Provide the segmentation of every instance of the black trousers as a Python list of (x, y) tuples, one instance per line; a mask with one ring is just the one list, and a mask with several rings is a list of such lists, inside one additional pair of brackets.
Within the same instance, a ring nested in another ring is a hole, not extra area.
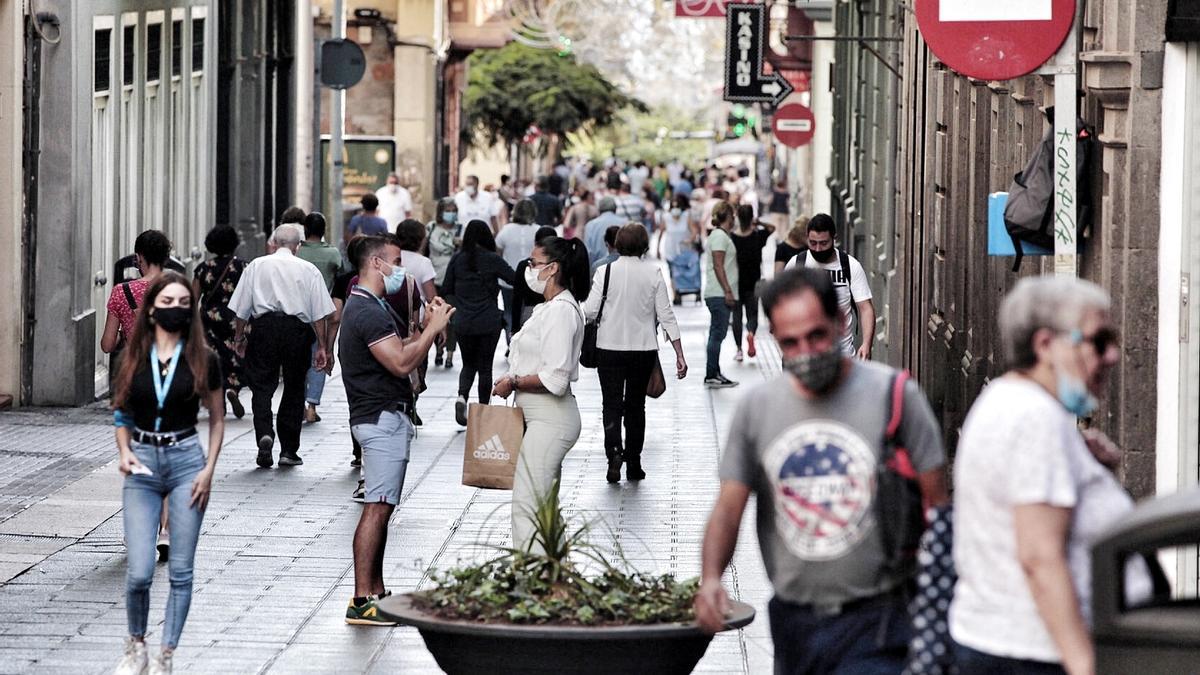
[[(646, 420), (645, 407), (647, 386), (652, 373), (654, 361), (658, 356), (657, 351), (622, 351), (598, 350), (598, 371), (602, 392), (603, 420), (606, 455), (610, 458), (620, 455), (627, 461), (638, 462), (644, 445)], [(625, 430), (624, 444), (621, 435), (622, 422)]]
[(490, 399), (493, 382), (493, 362), (500, 334), (499, 329), (492, 333), (467, 335), (459, 334), (457, 338), (462, 364), (459, 379), (459, 396), (468, 399), (472, 383), (478, 374), (478, 401), (486, 404)]
[[(756, 292), (758, 279), (756, 277), (752, 283), (739, 283), (739, 298), (732, 314), (732, 327), (734, 339), (738, 350), (742, 350), (743, 325), (747, 332), (754, 334), (758, 333), (759, 309), (759, 300)], [(745, 323), (743, 324), (743, 313), (745, 317)]]
[(273, 427), (272, 400), (282, 374), (283, 390), (276, 421), (281, 453), (296, 454), (300, 444), (300, 434), (304, 411), (306, 375), (312, 363), (311, 350), (316, 335), (310, 325), (293, 316), (271, 314), (252, 319), (243, 373), (252, 392), (252, 409), (256, 439), (266, 436), (277, 437)]

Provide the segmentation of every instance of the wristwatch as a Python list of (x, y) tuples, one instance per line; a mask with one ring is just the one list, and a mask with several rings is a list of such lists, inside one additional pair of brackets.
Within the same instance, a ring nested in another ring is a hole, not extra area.
[(511, 388), (514, 392), (519, 390), (519, 376), (513, 375), (509, 378), (510, 380)]

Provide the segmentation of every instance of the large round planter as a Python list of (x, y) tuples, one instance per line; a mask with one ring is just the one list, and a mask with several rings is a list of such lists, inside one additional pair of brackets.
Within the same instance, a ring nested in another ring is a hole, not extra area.
[[(541, 673), (597, 673), (684, 674), (692, 672), (712, 640), (694, 624), (668, 624), (601, 627), (495, 624), (442, 619), (412, 606), (410, 596), (406, 594), (385, 598), (378, 603), (382, 614), (402, 624), (416, 627), (440, 667), (450, 675)], [(754, 621), (755, 610), (745, 603), (734, 602), (731, 614), (726, 623), (726, 631), (741, 628)]]

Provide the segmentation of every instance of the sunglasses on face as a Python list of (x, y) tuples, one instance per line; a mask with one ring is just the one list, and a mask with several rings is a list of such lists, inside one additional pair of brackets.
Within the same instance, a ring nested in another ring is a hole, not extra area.
[(1077, 329), (1072, 332), (1073, 341), (1077, 344), (1091, 343), (1097, 354), (1104, 355), (1110, 348), (1119, 346), (1119, 336), (1115, 330), (1111, 328), (1103, 328), (1089, 336), (1085, 336)]

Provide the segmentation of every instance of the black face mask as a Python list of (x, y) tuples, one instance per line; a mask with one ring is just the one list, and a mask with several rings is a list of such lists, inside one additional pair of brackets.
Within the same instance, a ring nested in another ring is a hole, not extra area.
[(167, 308), (156, 308), (151, 315), (152, 322), (160, 326), (165, 330), (172, 333), (176, 333), (185, 332), (190, 326), (192, 320), (193, 312), (191, 308), (185, 307), (171, 307)]
[(821, 251), (810, 250), (810, 253), (816, 261), (823, 264), (832, 261), (836, 254), (836, 249), (831, 247), (832, 248)]

